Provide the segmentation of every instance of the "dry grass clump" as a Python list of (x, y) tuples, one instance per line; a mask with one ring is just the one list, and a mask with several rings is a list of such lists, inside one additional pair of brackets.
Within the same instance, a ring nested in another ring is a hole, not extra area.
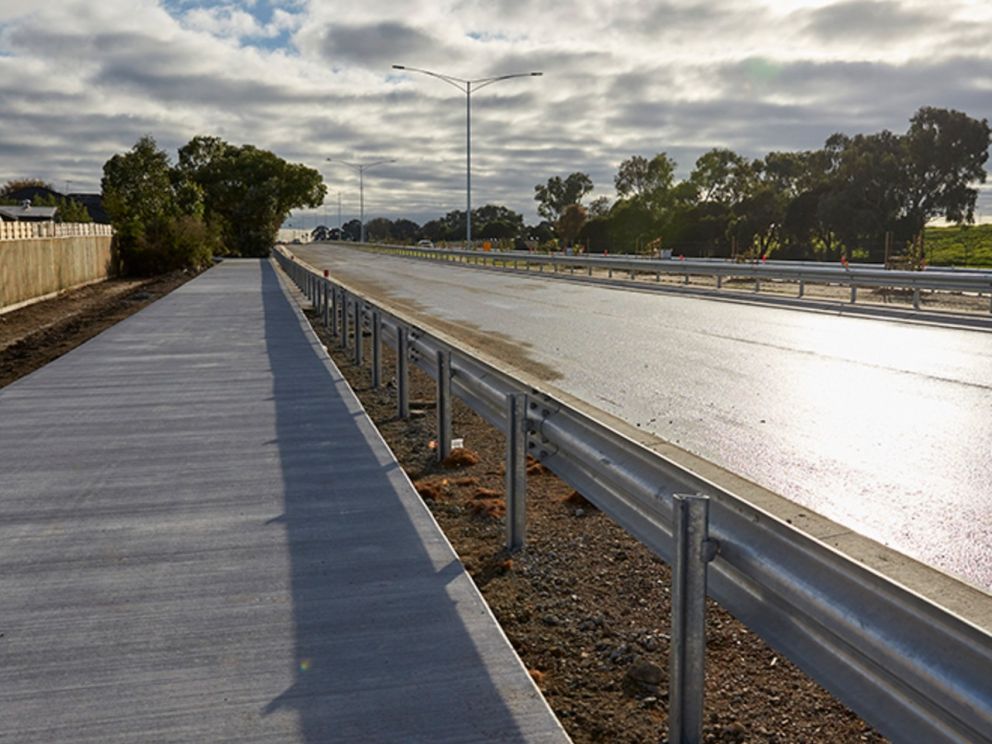
[(572, 493), (563, 499), (563, 502), (572, 506), (587, 509), (597, 509), (597, 507), (580, 493), (577, 491), (572, 491)]
[(460, 467), (465, 467), (477, 464), (481, 461), (478, 454), (465, 448), (458, 448), (452, 450), (448, 457), (441, 462), (442, 466), (448, 469), (454, 469)]

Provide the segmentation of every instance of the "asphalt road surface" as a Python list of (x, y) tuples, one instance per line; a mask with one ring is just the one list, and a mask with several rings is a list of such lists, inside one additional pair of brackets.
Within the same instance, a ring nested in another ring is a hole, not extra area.
[(478, 345), (481, 334), (499, 340), (491, 354), (517, 346), (521, 358), (507, 360), (547, 371), (559, 388), (897, 550), (992, 591), (992, 333), (606, 288), (359, 252), (337, 246), (293, 246), (301, 257), (374, 295), (418, 309), (445, 322), (464, 326)]

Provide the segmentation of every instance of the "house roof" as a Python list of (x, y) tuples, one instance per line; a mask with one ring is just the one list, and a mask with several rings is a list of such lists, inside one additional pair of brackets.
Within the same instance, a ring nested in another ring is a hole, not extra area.
[(0, 206), (0, 217), (6, 220), (23, 221), (48, 221), (53, 220), (57, 211), (57, 207), (39, 207), (20, 205), (22, 206)]
[(36, 186), (28, 186), (10, 192), (3, 197), (7, 200), (22, 202), (27, 200), (70, 199), (82, 205), (87, 211), (92, 222), (109, 224), (112, 220), (102, 206), (102, 195), (98, 193), (78, 193), (62, 194), (46, 187)]
[(85, 207), (91, 219), (96, 223), (111, 224), (111, 219), (103, 207), (102, 200), (102, 194), (84, 193), (72, 193), (67, 195), (68, 198), (81, 204)]

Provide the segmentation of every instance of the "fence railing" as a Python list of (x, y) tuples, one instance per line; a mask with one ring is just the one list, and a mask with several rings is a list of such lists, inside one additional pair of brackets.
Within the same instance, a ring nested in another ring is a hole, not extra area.
[[(362, 363), (361, 332), (348, 333), (371, 323), (373, 383), (381, 381), (381, 342), (397, 348), (397, 393), (400, 416), (408, 399), (406, 373), (408, 362), (416, 364), (441, 384), (513, 441), (511, 422), (522, 418), (527, 452), (600, 508), (656, 554), (670, 563), (673, 555), (673, 502), (675, 494), (698, 493), (711, 498), (709, 535), (720, 548), (709, 568), (709, 595), (885, 735), (899, 742), (992, 742), (992, 636), (987, 628), (980, 628), (868, 568), (550, 394), (491, 365), (446, 338), (320, 274), (279, 247), (274, 254), (281, 267), (306, 294), (344, 348), (353, 336), (355, 362)], [(508, 481), (508, 543), (521, 540), (524, 521), (520, 484)], [(521, 396), (526, 396), (525, 415), (518, 416)]]
[(113, 232), (111, 225), (99, 223), (66, 223), (44, 222), (16, 222), (2, 221), (0, 225), (0, 240), (17, 240), (43, 238), (102, 236), (111, 236)]
[(591, 277), (597, 271), (612, 278), (614, 272), (622, 273), (630, 279), (652, 277), (659, 283), (662, 276), (675, 276), (687, 285), (692, 277), (708, 277), (714, 279), (717, 290), (721, 290), (726, 280), (749, 280), (755, 292), (760, 292), (762, 282), (790, 282), (797, 285), (797, 297), (805, 297), (807, 284), (840, 286), (849, 290), (849, 302), (856, 303), (859, 288), (881, 288), (911, 292), (913, 308), (920, 309), (922, 291), (989, 295), (989, 312), (992, 313), (992, 271), (930, 269), (926, 271), (889, 270), (881, 267), (852, 264), (846, 266), (788, 262), (742, 263), (701, 259), (658, 259), (630, 256), (577, 255), (437, 249), (406, 246), (348, 243), (349, 246), (383, 253), (521, 271), (549, 271), (553, 273), (573, 273), (577, 270)]

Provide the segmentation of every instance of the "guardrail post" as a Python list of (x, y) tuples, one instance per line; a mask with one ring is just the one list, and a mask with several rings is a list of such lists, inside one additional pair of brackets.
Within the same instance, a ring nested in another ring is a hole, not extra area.
[(798, 297), (800, 298), (804, 297), (805, 289), (805, 280), (800, 278), (799, 282), (799, 286)]
[(524, 546), (526, 535), (526, 489), (527, 423), (526, 419), (528, 402), (526, 394), (520, 393), (506, 395), (507, 427), (506, 454), (506, 530), (507, 550), (514, 551)]
[(918, 288), (914, 288), (913, 293), (913, 307), (916, 311), (920, 309), (920, 291)]
[(361, 299), (355, 298), (354, 305), (354, 312), (355, 316), (354, 327), (354, 363), (358, 366), (363, 365), (363, 339), (364, 303)]
[(331, 287), (329, 282), (325, 279), (323, 283), (323, 324), (326, 330), (330, 324), (330, 301)]
[(722, 282), (723, 276), (721, 275), (717, 275), (716, 278), (716, 287), (718, 290), (722, 288)]
[(760, 293), (760, 279), (756, 279), (755, 281), (754, 290), (755, 293)]
[(348, 339), (350, 331), (349, 305), (347, 293), (342, 289), (341, 294), (342, 331), (339, 341), (342, 350), (347, 350)]
[(589, 265), (587, 268), (587, 275), (590, 277), (592, 277), (593, 273), (592, 265)]
[(396, 364), (397, 396), (398, 416), (402, 419), (408, 418), (410, 413), (409, 402), (409, 329), (402, 325), (397, 325), (397, 357)]
[(709, 498), (701, 495), (676, 495), (673, 502), (673, 520), (674, 558), (672, 566), (672, 619), (671, 626), (668, 735), (669, 744), (696, 744), (701, 741), (703, 717), (705, 643), (705, 609), (707, 565), (712, 558), (715, 544), (708, 539)]
[(379, 310), (375, 309), (372, 312), (372, 385), (373, 389), (378, 389), (381, 385), (381, 314)]
[(850, 298), (850, 303), (852, 304), (856, 303), (857, 291), (857, 287), (853, 283), (851, 287)]
[(440, 463), (451, 454), (452, 428), (451, 366), (451, 352), (443, 349), (437, 351), (437, 386), (436, 401), (438, 436), (437, 441), (437, 458)]
[(332, 285), (330, 289), (330, 323), (331, 337), (336, 338), (338, 334), (338, 298), (337, 300), (338, 291), (336, 287)]

